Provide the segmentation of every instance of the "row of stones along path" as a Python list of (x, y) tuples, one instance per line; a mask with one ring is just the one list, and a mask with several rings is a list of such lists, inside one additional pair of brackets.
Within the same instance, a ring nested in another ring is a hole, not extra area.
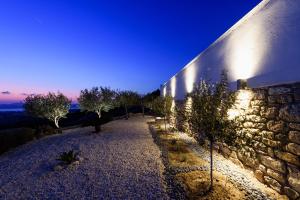
[[(164, 168), (161, 159), (161, 154), (159, 149), (154, 143), (147, 124), (149, 118), (133, 117), (128, 120), (117, 120), (104, 125), (103, 130), (100, 134), (91, 134), (93, 127), (75, 129), (67, 131), (60, 135), (55, 135), (31, 142), (10, 151), (0, 156), (0, 199), (114, 199), (168, 199), (164, 183), (163, 172)], [(71, 150), (72, 149), (80, 152), (79, 156), (82, 158), (80, 163), (71, 167), (59, 170), (52, 170), (57, 163), (58, 155), (62, 152)]]

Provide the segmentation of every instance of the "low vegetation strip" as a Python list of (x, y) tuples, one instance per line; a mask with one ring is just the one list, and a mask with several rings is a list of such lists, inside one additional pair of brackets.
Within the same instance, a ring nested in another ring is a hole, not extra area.
[[(168, 199), (164, 184), (163, 171), (163, 166), (159, 149), (154, 143), (150, 133), (146, 122), (147, 118), (133, 116), (126, 120), (118, 120), (105, 124), (101, 133), (97, 134), (93, 133), (93, 127), (79, 128), (71, 130), (59, 135), (52, 135), (26, 144), (19, 147), (12, 151), (4, 153), (0, 157), (0, 199)], [(76, 161), (62, 168), (55, 168), (60, 161), (57, 160), (62, 153), (72, 150), (76, 153)]]
[(213, 190), (207, 193), (210, 184), (209, 171), (209, 151), (198, 145), (195, 139), (184, 133), (168, 130), (170, 131), (165, 131), (163, 123), (155, 122), (151, 122), (150, 127), (153, 137), (160, 148), (162, 152), (164, 164), (166, 168), (165, 173), (168, 184), (168, 191), (170, 196), (175, 199), (207, 199), (211, 200), (222, 199), (251, 199), (255, 200), (260, 199), (262, 200), (267, 199), (288, 199), (286, 196), (278, 194), (277, 192), (269, 188), (258, 181), (246, 170), (236, 165), (215, 152), (214, 169), (214, 185)]

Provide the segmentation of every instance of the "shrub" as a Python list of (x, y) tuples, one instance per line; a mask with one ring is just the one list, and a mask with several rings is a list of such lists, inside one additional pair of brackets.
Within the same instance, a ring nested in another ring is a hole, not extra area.
[(1, 130), (0, 133), (0, 154), (6, 151), (11, 148), (16, 147), (34, 139), (36, 135), (35, 134), (35, 130), (30, 128), (14, 128), (16, 129), (11, 129)]
[(77, 158), (78, 154), (78, 152), (73, 152), (75, 151), (71, 150), (67, 152), (63, 152), (59, 157), (60, 158), (56, 159), (68, 165), (78, 160)]

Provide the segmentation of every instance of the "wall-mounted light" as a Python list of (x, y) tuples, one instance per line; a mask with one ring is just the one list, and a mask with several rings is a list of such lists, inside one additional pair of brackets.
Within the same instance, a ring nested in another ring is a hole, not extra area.
[(247, 79), (238, 79), (237, 82), (237, 90), (246, 89), (248, 88)]

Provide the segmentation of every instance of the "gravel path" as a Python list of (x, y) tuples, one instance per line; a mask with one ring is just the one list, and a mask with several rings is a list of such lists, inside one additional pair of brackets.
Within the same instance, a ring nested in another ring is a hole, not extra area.
[[(91, 134), (93, 127), (75, 129), (65, 132), (61, 135), (53, 135), (24, 145), (0, 156), (0, 199), (168, 199), (165, 189), (165, 185), (163, 179), (163, 165), (160, 156), (160, 151), (153, 141), (146, 122), (148, 118), (137, 117), (133, 117), (128, 120), (119, 120), (111, 122), (103, 126), (103, 131), (99, 134)], [(62, 170), (52, 170), (57, 163), (56, 159), (61, 152), (72, 150), (80, 151), (80, 157), (84, 158), (79, 164)]]

